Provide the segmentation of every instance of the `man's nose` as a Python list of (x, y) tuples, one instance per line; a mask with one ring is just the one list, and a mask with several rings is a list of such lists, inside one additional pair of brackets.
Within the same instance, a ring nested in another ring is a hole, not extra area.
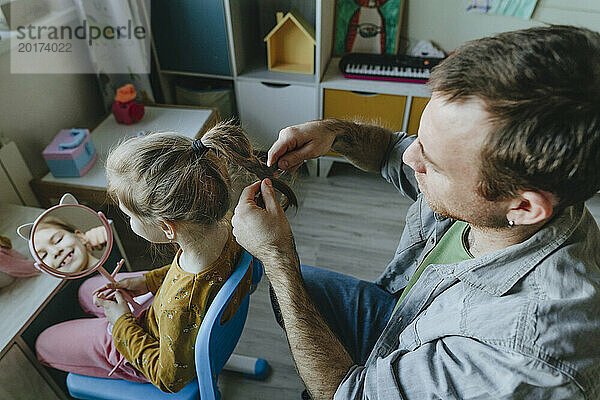
[(419, 156), (420, 156), (416, 141), (413, 141), (405, 151), (402, 158), (404, 163), (414, 170), (416, 172), (421, 173), (425, 173), (425, 169), (423, 164)]

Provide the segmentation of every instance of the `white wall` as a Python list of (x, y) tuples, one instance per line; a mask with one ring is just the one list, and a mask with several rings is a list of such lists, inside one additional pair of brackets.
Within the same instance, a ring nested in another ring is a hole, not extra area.
[(539, 0), (531, 20), (525, 20), (513, 17), (486, 15), (464, 11), (470, 0), (406, 0), (401, 33), (402, 39), (401, 44), (413, 45), (419, 40), (431, 40), (446, 51), (451, 51), (466, 41), (505, 31), (526, 28), (547, 23), (577, 25), (600, 31), (600, 0)]
[(10, 74), (10, 52), (0, 55), (0, 133), (16, 143), (34, 177), (42, 176), (49, 171), (40, 153), (61, 129), (76, 127), (93, 127), (104, 113), (99, 89), (95, 76), (89, 75), (29, 75)]

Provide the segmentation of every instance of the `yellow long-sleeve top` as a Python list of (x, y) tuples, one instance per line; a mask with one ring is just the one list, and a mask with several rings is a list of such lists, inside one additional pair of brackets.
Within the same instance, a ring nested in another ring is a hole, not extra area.
[[(112, 332), (114, 342), (117, 349), (131, 364), (141, 372), (156, 386), (164, 392), (177, 392), (195, 378), (194, 348), (195, 340), (201, 322), (212, 301), (237, 264), (242, 249), (231, 234), (218, 260), (197, 274), (189, 273), (183, 270), (178, 263), (181, 249), (177, 254), (171, 264), (144, 274), (149, 289), (155, 296), (153, 303), (137, 321), (132, 313), (123, 314), (115, 323)], [(224, 314), (224, 322), (234, 315), (250, 288), (252, 274), (251, 267), (236, 292)]]

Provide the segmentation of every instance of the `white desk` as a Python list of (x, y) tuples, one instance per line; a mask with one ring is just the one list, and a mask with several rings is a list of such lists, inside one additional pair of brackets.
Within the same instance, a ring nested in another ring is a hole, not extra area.
[[(31, 322), (66, 282), (44, 274), (34, 277), (17, 279), (10, 285), (0, 290), (0, 399), (23, 399), (27, 398), (46, 399), (56, 399), (65, 397), (48, 376), (31, 351), (23, 341), (20, 336)], [(0, 234), (10, 238), (14, 249), (27, 256), (29, 252), (27, 242), (16, 235), (16, 227), (24, 223), (33, 221), (43, 210), (38, 208), (0, 204)]]
[(93, 167), (83, 177), (65, 178), (56, 178), (50, 173), (38, 180), (34, 181), (33, 187), (41, 203), (47, 207), (56, 204), (55, 200), (67, 192), (74, 194), (78, 199), (92, 204), (104, 201), (105, 193), (107, 184), (105, 170), (105, 163), (109, 151), (122, 140), (134, 136), (141, 131), (174, 131), (192, 138), (199, 137), (216, 122), (216, 113), (214, 109), (173, 107), (167, 106), (147, 106), (145, 114), (141, 121), (135, 124), (127, 125), (117, 124), (111, 113), (90, 133), (96, 149), (98, 157)]

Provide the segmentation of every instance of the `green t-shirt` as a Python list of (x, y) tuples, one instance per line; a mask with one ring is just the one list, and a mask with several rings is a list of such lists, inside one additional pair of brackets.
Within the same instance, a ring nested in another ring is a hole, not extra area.
[(443, 236), (439, 242), (424, 259), (412, 277), (403, 291), (392, 313), (394, 314), (403, 300), (419, 278), (427, 266), (434, 264), (450, 264), (462, 261), (467, 260), (473, 257), (464, 245), (466, 239), (465, 236), (468, 232), (469, 225), (463, 221), (456, 221)]

